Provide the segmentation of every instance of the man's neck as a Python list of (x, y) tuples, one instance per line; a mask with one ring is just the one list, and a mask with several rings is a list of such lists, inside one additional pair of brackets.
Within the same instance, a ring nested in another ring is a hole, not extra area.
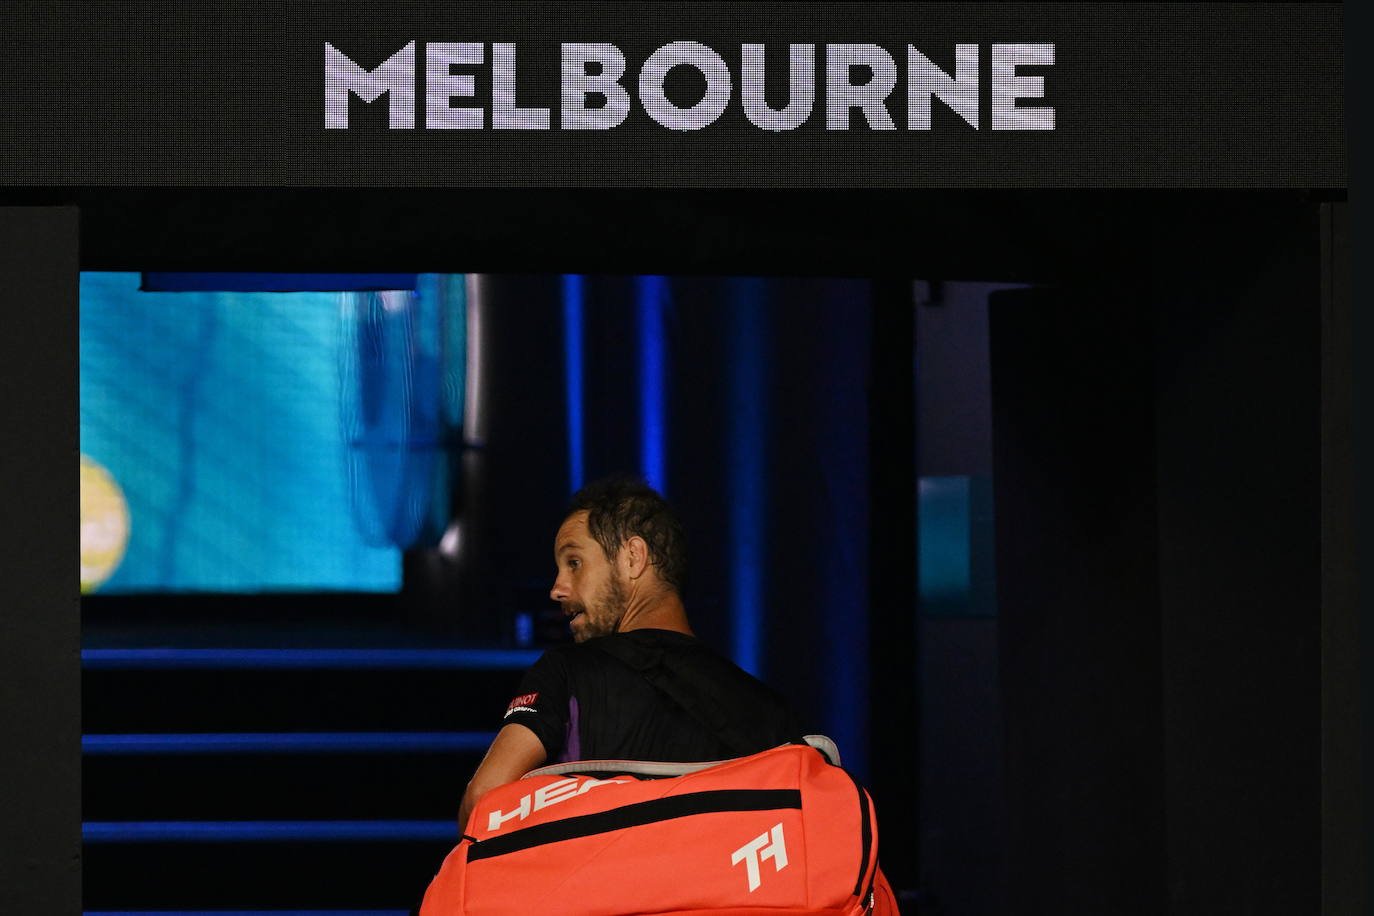
[(680, 597), (674, 592), (666, 592), (641, 601), (631, 600), (625, 614), (617, 628), (618, 633), (637, 629), (660, 629), (678, 632), (691, 636), (695, 635), (691, 629)]

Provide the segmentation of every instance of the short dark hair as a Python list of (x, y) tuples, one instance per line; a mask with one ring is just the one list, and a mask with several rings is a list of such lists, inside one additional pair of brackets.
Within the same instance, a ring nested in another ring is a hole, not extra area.
[(614, 560), (622, 543), (632, 536), (640, 536), (647, 545), (649, 562), (656, 568), (659, 578), (675, 591), (681, 593), (686, 571), (685, 537), (680, 521), (665, 499), (640, 478), (630, 475), (616, 475), (589, 483), (572, 496), (565, 517), (580, 511), (588, 511), (588, 531), (602, 548), (607, 558)]

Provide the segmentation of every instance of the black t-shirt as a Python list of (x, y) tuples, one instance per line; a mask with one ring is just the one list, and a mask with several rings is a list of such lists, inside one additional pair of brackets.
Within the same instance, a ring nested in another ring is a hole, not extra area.
[[(574, 760), (618, 759), (670, 761), (699, 761), (724, 759), (764, 750), (802, 737), (787, 703), (771, 689), (693, 637), (669, 630), (638, 629), (548, 650), (527, 672), (503, 722), (526, 725), (541, 739), (550, 763)], [(632, 655), (645, 670), (638, 670), (600, 645), (607, 641), (623, 641), (617, 652)], [(710, 709), (726, 728), (712, 728), (702, 722), (702, 708)], [(674, 699), (649, 680), (666, 677), (678, 699)], [(683, 696), (692, 698), (695, 715), (681, 705)]]

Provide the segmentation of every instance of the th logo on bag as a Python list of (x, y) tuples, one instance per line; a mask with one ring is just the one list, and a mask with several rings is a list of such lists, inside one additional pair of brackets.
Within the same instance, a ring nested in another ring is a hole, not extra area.
[(787, 866), (788, 862), (783, 832), (783, 826), (780, 822), (771, 829), (771, 843), (768, 830), (732, 853), (731, 864), (736, 865), (743, 860), (746, 864), (749, 892), (754, 892), (760, 885), (760, 859), (770, 859), (774, 861), (775, 871), (779, 872)]

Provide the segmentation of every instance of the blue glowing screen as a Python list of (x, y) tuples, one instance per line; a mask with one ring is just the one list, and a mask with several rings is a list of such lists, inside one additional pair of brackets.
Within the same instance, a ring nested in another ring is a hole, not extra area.
[(139, 273), (83, 272), (80, 281), (80, 450), (110, 471), (125, 495), (130, 518), (127, 548), (121, 564), (100, 590), (104, 592), (195, 591), (230, 592), (313, 590), (394, 591), (400, 587), (400, 550), (365, 544), (351, 513), (346, 449), (341, 430), (341, 324), (338, 292), (141, 292)]

